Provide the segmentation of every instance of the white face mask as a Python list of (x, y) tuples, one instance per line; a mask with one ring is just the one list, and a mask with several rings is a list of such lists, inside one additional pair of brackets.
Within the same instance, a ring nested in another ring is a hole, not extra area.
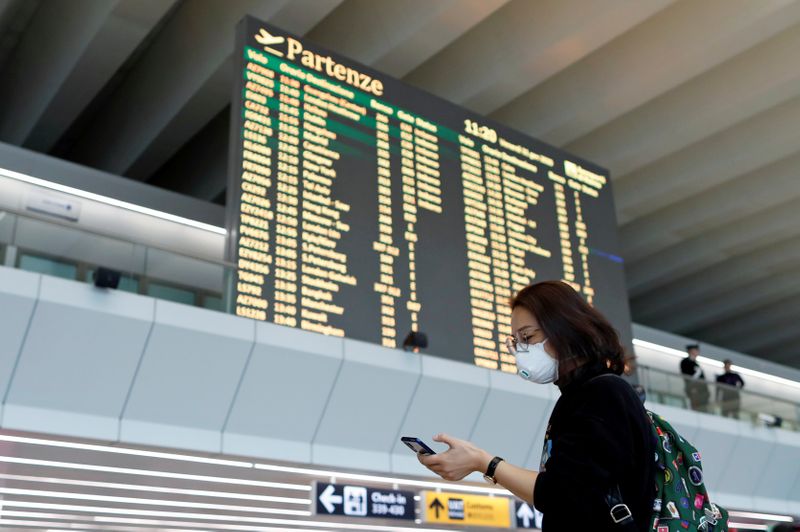
[(516, 357), (516, 365), (518, 370), (518, 374), (524, 379), (541, 384), (553, 383), (558, 378), (558, 365), (557, 360), (552, 357), (545, 351), (544, 346), (545, 341), (538, 343), (529, 345), (527, 352), (517, 352)]

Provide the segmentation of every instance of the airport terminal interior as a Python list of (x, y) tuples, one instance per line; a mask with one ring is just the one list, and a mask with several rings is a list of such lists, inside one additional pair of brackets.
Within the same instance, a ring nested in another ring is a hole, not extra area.
[[(513, 464), (551, 486), (565, 452), (548, 421), (560, 397), (581, 385), (565, 378), (568, 357), (526, 339), (512, 324), (511, 296), (541, 281), (558, 281), (608, 320), (618, 336), (634, 408), (652, 411), (656, 486), (663, 485), (646, 517), (649, 531), (800, 531), (800, 0), (0, 0), (0, 531), (216, 532), (371, 531), (617, 530), (610, 523), (557, 529), (555, 513), (507, 483)], [(455, 456), (456, 446), (433, 440), (444, 432), (499, 458), (450, 481), (420, 463)], [(538, 351), (557, 368), (549, 380), (531, 375), (526, 356)]]

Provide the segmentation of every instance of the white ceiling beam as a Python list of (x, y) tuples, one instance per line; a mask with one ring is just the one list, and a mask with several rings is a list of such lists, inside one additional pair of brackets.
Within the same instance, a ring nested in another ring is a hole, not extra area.
[(11, 23), (10, 19), (14, 16), (14, 12), (17, 8), (20, 0), (0, 0), (0, 29), (5, 30)]
[[(800, 151), (800, 138), (797, 134), (797, 125), (800, 121), (800, 100), (799, 96), (668, 156), (617, 180), (613, 183), (618, 223), (624, 225), (665, 207), (684, 201), (699, 193), (725, 183), (738, 176)], [(623, 253), (627, 260), (639, 260), (650, 250), (641, 242), (623, 242)]]
[(794, 323), (800, 322), (800, 298), (793, 296), (788, 296), (778, 301), (731, 317), (723, 323), (697, 329), (691, 332), (698, 338), (702, 338), (712, 343), (729, 342), (734, 344), (753, 335), (761, 335), (772, 330), (776, 323), (780, 323), (787, 319), (794, 320)]
[(746, 352), (751, 352), (770, 351), (785, 346), (787, 341), (800, 338), (800, 327), (797, 326), (798, 322), (798, 316), (793, 316), (794, 319), (786, 319), (779, 323), (775, 323), (773, 328), (768, 331), (763, 331), (759, 334), (750, 336), (746, 339), (740, 340), (736, 343)]
[[(662, 248), (665, 243), (674, 244), (728, 224), (737, 219), (770, 209), (793, 199), (800, 198), (800, 187), (798, 183), (798, 169), (800, 165), (800, 150), (789, 156), (698, 193), (678, 203), (652, 212), (620, 227), (619, 233), (626, 258), (631, 261), (636, 261)], [(713, 242), (708, 251), (713, 252)]]
[[(197, 134), (224, 109), (230, 104), (231, 94), (231, 84), (234, 77), (233, 68), (233, 60), (230, 56), (205, 81), (202, 87), (195, 91), (185, 103), (178, 109), (176, 114), (162, 130), (153, 132), (154, 136), (147, 148), (126, 172), (127, 176), (138, 180), (147, 181)], [(227, 152), (223, 157), (227, 161)], [(208, 154), (198, 156), (203, 158)]]
[(567, 144), (564, 149), (608, 168), (614, 178), (625, 175), (667, 155), (794, 97), (800, 92), (800, 69), (786, 67), (800, 58), (800, 25), (796, 24), (781, 33), (671, 90)]
[(731, 316), (774, 302), (791, 295), (800, 295), (800, 272), (793, 270), (742, 286), (736, 292), (723, 294), (719, 296), (699, 301), (666, 318), (654, 320), (649, 323), (656, 327), (682, 334), (691, 330), (722, 322)]
[(0, 101), (3, 111), (0, 115), (0, 140), (20, 146), (38, 121), (69, 75), (75, 68), (111, 13), (118, 5), (118, 1), (96, 0), (75, 0), (71, 2), (46, 2), (40, 6), (5, 67), (2, 73), (3, 82), (0, 86)]
[[(508, 3), (509, 0), (438, 0), (434, 3), (427, 0), (405, 0), (401, 2), (376, 2), (372, 0), (348, 0), (332, 12), (305, 36), (309, 39), (344, 56), (363, 63), (397, 78), (402, 77)], [(357, 27), (360, 31), (342, 31), (349, 27)]]
[[(772, 36), (800, 20), (800, 3), (787, 0), (753, 2), (749, 0), (708, 0), (701, 2), (685, 0), (675, 3), (636, 26), (620, 37), (492, 113), (491, 117), (547, 142), (560, 146), (578, 138)], [(585, 6), (604, 3), (581, 3)], [(592, 24), (592, 17), (583, 15)]]
[(660, 0), (648, 2), (630, 2), (623, 0), (610, 0), (603, 2), (587, 2), (580, 0), (538, 0), (534, 2), (517, 0), (506, 5), (407, 76), (404, 80), (450, 101), (484, 114), (489, 113), (592, 52), (668, 5), (673, 0)]
[(9, 56), (16, 47), (24, 31), (41, 3), (41, 0), (0, 0), (0, 69), (3, 69)]
[(686, 308), (692, 306), (694, 301), (708, 299), (726, 293), (736, 293), (740, 286), (792, 269), (800, 270), (800, 235), (791, 239), (752, 249), (741, 255), (733, 255), (723, 262), (708, 267), (697, 273), (659, 287), (631, 300), (632, 311), (638, 320), (647, 322), (664, 318), (672, 314), (681, 312)]
[[(775, 242), (789, 239), (800, 234), (800, 201), (788, 201), (772, 209), (738, 219), (725, 226), (719, 227), (674, 245), (665, 245), (657, 252), (640, 261), (626, 263), (626, 275), (628, 290), (631, 297), (638, 297), (659, 286), (664, 286), (676, 280), (726, 260), (731, 256), (752, 248), (755, 243), (765, 246)], [(660, 238), (657, 234), (652, 238)]]
[(28, 130), (22, 146), (41, 152), (48, 152), (81, 113), (99, 93), (125, 62), (175, 4), (177, 0), (120, 0), (109, 13), (80, 55), (71, 70), (63, 76), (49, 101), (42, 101), (37, 111), (38, 119), (35, 114), (29, 117)]
[(783, 344), (771, 347), (767, 349), (760, 351), (759, 356), (788, 366), (796, 367), (800, 367), (800, 336), (796, 335), (792, 338), (788, 338)]
[(216, 2), (190, 1), (182, 3), (129, 74), (125, 82), (113, 96), (83, 137), (79, 139), (70, 155), (81, 162), (104, 170), (138, 179), (145, 179), (164, 163), (187, 140), (230, 102), (231, 59), (234, 45), (235, 26), (245, 14), (251, 14), (295, 33), (303, 34), (339, 4), (339, 0), (278, 0), (266, 1), (248, 0), (237, 2)]
[(212, 201), (227, 187), (227, 161), (230, 131), (229, 108), (225, 108), (202, 129), (190, 139), (148, 180), (149, 184), (208, 201)]

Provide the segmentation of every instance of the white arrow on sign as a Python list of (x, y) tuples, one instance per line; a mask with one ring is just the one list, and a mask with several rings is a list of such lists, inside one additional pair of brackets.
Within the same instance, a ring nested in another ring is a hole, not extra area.
[(328, 485), (321, 495), (319, 495), (319, 500), (325, 508), (329, 513), (333, 513), (335, 509), (335, 504), (341, 504), (343, 500), (342, 496), (338, 495), (333, 495), (335, 489), (333, 485)]
[(528, 528), (532, 519), (534, 518), (534, 513), (528, 504), (524, 503), (520, 505), (520, 506), (517, 512), (517, 517), (522, 519), (524, 527)]

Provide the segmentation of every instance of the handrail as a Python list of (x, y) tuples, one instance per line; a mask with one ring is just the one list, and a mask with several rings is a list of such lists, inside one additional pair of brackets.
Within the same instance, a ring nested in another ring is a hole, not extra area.
[(182, 253), (156, 245), (142, 243), (131, 240), (123, 236), (107, 233), (84, 227), (75, 225), (72, 223), (47, 217), (32, 215), (28, 212), (13, 208), (3, 207), (0, 212), (7, 212), (15, 216), (39, 222), (42, 222), (78, 231), (86, 233), (91, 235), (115, 240), (132, 245), (145, 247), (191, 259), (200, 261), (230, 269), (238, 269), (238, 265), (224, 260), (215, 259)]
[[(800, 403), (793, 400), (759, 392), (734, 387), (714, 381), (699, 381), (677, 372), (671, 372), (639, 364), (637, 373), (648, 397), (655, 402), (670, 405), (669, 397), (679, 401), (681, 408), (687, 408), (689, 400), (686, 390), (686, 382), (714, 387), (710, 392), (706, 402), (695, 410), (715, 415), (724, 415), (733, 413), (732, 417), (741, 420), (749, 420), (754, 424), (763, 424), (774, 427), (778, 426), (793, 431), (800, 431)], [(739, 401), (731, 403), (732, 399), (721, 399), (718, 394), (711, 394), (716, 390), (736, 390), (739, 394)], [(663, 388), (653, 382), (653, 377), (657, 375), (666, 378)]]
[(755, 396), (770, 400), (774, 400), (795, 405), (800, 407), (800, 402), (793, 401), (780, 397), (746, 389), (736, 387), (714, 381), (706, 380), (699, 381), (678, 372), (673, 373), (665, 370), (659, 369), (644, 365), (638, 363), (637, 368), (642, 368), (655, 373), (659, 373), (674, 378), (680, 378), (685, 382), (702, 383), (734, 391), (734, 390), (751, 396)]

